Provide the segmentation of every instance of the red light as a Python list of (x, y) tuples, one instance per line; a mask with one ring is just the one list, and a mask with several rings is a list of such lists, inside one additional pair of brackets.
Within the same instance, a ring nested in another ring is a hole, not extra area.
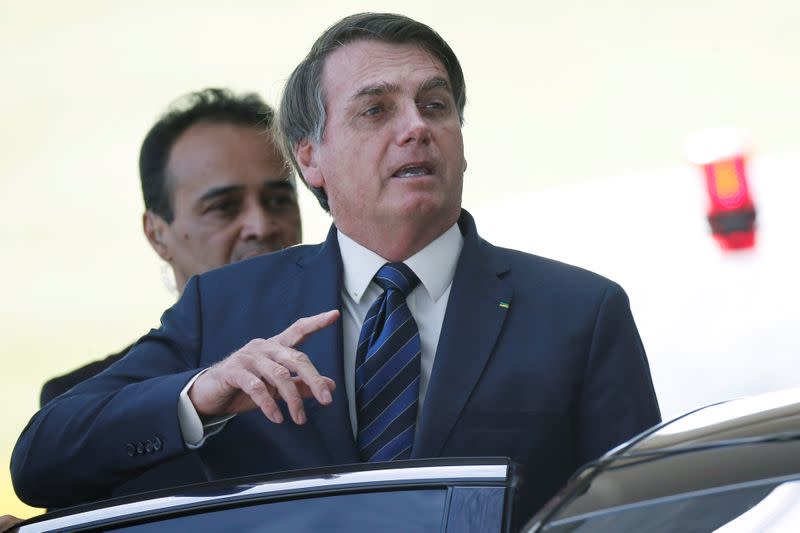
[(751, 248), (755, 245), (755, 223), (756, 211), (748, 186), (746, 160), (746, 135), (741, 130), (708, 130), (697, 134), (692, 137), (687, 148), (690, 159), (701, 167), (704, 175), (709, 204), (707, 211), (707, 217), (714, 238), (724, 250)]
[(708, 193), (712, 204), (712, 211), (723, 211), (746, 207), (749, 201), (749, 194), (745, 174), (745, 163), (743, 155), (733, 158), (714, 162), (703, 166)]

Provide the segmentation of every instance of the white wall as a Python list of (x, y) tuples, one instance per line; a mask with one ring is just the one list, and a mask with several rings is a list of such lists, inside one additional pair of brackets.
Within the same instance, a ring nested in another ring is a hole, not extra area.
[(626, 289), (650, 360), (652, 373), (665, 418), (713, 401), (781, 388), (800, 385), (800, 251), (800, 152), (757, 157), (750, 163), (750, 180), (758, 211), (756, 249), (723, 253), (710, 235), (705, 219), (705, 194), (701, 173), (688, 165), (661, 170), (593, 180), (588, 183), (554, 187), (478, 209), (475, 213), (481, 233), (492, 242), (576, 264), (614, 279)]

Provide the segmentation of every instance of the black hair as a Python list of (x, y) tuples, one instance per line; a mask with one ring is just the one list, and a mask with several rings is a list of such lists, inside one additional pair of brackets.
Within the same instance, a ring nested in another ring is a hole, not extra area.
[(229, 123), (239, 125), (251, 126), (262, 129), (266, 132), (273, 126), (274, 110), (256, 94), (252, 93), (237, 95), (228, 89), (218, 88), (207, 88), (183, 96), (174, 101), (147, 133), (141, 147), (139, 161), (140, 177), (145, 209), (158, 215), (168, 223), (172, 222), (174, 215), (167, 171), (167, 166), (172, 148), (177, 139), (190, 127), (199, 122)]

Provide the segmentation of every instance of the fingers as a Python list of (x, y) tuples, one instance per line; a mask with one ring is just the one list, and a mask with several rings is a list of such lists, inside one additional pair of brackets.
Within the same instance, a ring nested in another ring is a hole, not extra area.
[[(270, 421), (279, 424), (283, 422), (284, 418), (280, 408), (275, 400), (275, 393), (271, 391), (262, 379), (247, 369), (241, 368), (233, 372), (229, 375), (230, 383), (233, 387), (240, 390), (245, 395), (241, 398), (247, 403), (251, 403), (259, 408)], [(231, 406), (233, 409), (239, 412), (247, 410), (249, 406), (240, 404)]]
[[(315, 397), (313, 391), (302, 381), (298, 378), (293, 378), (293, 379), (302, 398), (308, 398)], [(334, 381), (328, 377), (322, 376), (322, 378), (328, 388), (328, 390), (332, 392), (335, 390), (336, 386)]]
[(332, 391), (336, 389), (333, 379), (321, 376), (305, 354), (291, 348), (281, 347), (271, 353), (271, 359), (265, 358), (257, 358), (253, 361), (256, 373), (274, 387), (277, 394), (286, 404), (294, 423), (303, 424), (306, 420), (303, 404), (303, 398), (313, 398), (323, 405), (332, 403)]
[(310, 391), (315, 399), (324, 406), (332, 403), (332, 380), (322, 377), (305, 354), (293, 348), (304, 341), (310, 335), (335, 323), (341, 313), (337, 310), (332, 310), (309, 317), (300, 318), (285, 330), (271, 339), (283, 348), (275, 351), (272, 358), (298, 376), (303, 384), (304, 391)]
[(272, 360), (264, 358), (258, 358), (253, 362), (256, 366), (255, 370), (268, 384), (272, 386), (273, 398), (280, 398), (286, 403), (290, 416), (295, 423), (301, 425), (306, 422), (306, 418), (303, 406), (303, 400), (294, 379), (291, 374), (288, 368)]
[(304, 353), (292, 348), (282, 346), (271, 355), (273, 360), (296, 375), (310, 390), (314, 398), (323, 405), (329, 405), (332, 401), (331, 389), (328, 382), (319, 373), (314, 365)]
[(307, 337), (314, 333), (331, 325), (336, 322), (340, 315), (339, 311), (335, 309), (312, 316), (300, 318), (285, 330), (272, 338), (284, 346), (293, 347), (304, 342)]
[(200, 415), (225, 415), (259, 408), (269, 420), (275, 423), (282, 423), (284, 418), (277, 400), (284, 400), (293, 422), (303, 424), (307, 421), (302, 399), (312, 397), (322, 405), (331, 404), (335, 383), (329, 378), (321, 376), (308, 357), (294, 347), (316, 332), (334, 323), (340, 316), (338, 309), (299, 319), (281, 333), (269, 339), (254, 339), (200, 376), (189, 389), (189, 398)]

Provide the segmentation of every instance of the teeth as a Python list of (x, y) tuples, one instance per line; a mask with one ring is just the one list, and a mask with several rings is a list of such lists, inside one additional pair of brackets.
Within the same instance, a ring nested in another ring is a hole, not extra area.
[(410, 177), (428, 174), (430, 170), (425, 167), (415, 166), (410, 166), (412, 167), (407, 167), (398, 172), (397, 175), (399, 177)]

